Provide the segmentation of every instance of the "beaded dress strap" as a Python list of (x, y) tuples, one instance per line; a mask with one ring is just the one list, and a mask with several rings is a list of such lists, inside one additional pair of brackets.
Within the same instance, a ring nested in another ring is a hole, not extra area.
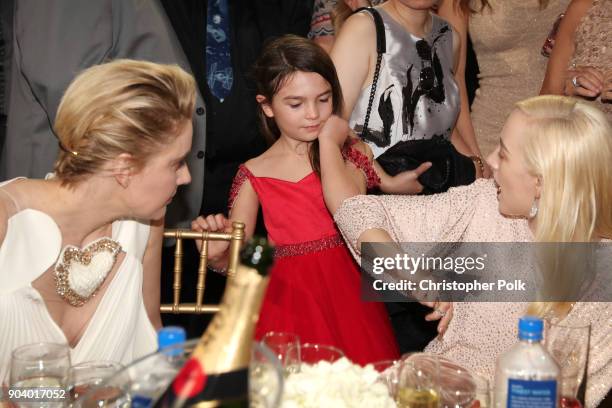
[(242, 186), (246, 180), (254, 176), (243, 163), (238, 168), (238, 170), (233, 180), (231, 188), (229, 193), (228, 206), (228, 212), (232, 209), (235, 201)]
[(342, 151), (342, 155), (344, 159), (349, 161), (364, 173), (366, 180), (367, 189), (370, 190), (380, 187), (381, 181), (373, 166), (372, 161), (363, 153), (355, 148), (354, 145), (359, 140), (352, 138), (347, 141), (343, 147)]

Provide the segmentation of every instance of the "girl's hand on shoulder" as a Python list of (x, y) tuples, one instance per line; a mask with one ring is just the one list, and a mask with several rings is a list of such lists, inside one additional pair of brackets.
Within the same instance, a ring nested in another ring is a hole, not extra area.
[(336, 115), (331, 115), (326, 121), (321, 130), (318, 137), (321, 142), (330, 142), (340, 147), (344, 145), (345, 141), (349, 134), (350, 130), (348, 122)]
[[(198, 232), (202, 232), (206, 231), (213, 232), (231, 232), (231, 221), (222, 214), (214, 214), (216, 215), (200, 216), (191, 222), (191, 229)], [(230, 244), (229, 241), (208, 241), (208, 258), (213, 261), (222, 257), (228, 249)], [(202, 248), (202, 240), (196, 238), (195, 242), (199, 252), (201, 252)]]

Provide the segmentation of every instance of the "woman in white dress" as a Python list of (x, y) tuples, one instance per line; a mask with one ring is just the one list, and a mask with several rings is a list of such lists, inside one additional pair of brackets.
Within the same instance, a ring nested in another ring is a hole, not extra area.
[[(178, 67), (138, 61), (120, 60), (90, 68), (78, 75), (68, 88), (59, 106), (54, 128), (61, 147), (53, 175), (45, 180), (15, 179), (0, 184), (0, 359), (0, 382), (7, 382), (11, 351), (24, 344), (41, 342), (69, 344), (73, 363), (88, 360), (112, 360), (126, 363), (157, 348), (155, 329), (161, 326), (159, 311), (159, 281), (163, 218), (168, 205), (179, 186), (190, 182), (190, 175), (184, 161), (191, 148), (195, 87), (193, 78)], [(91, 263), (81, 259), (79, 255), (91, 255)]]

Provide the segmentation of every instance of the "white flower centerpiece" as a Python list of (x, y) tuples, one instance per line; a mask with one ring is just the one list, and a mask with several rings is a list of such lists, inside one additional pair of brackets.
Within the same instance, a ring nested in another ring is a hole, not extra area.
[(397, 408), (396, 404), (390, 395), (387, 386), (378, 380), (380, 373), (375, 370), (372, 365), (360, 366), (351, 362), (344, 357), (332, 363), (324, 361), (312, 365), (302, 364), (299, 372), (289, 374), (285, 382), (282, 408), (318, 408), (323, 407), (346, 408), (369, 408), (373, 407), (386, 408)]

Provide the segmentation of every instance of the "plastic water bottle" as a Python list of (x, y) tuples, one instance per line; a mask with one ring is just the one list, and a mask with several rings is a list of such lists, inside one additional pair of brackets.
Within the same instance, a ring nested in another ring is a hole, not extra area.
[(495, 380), (495, 408), (528, 408), (532, 407), (545, 408), (554, 408), (558, 406), (558, 381), (560, 374), (560, 369), (553, 357), (549, 354), (541, 343), (543, 331), (543, 320), (535, 317), (527, 316), (519, 319), (519, 342), (498, 358)]
[[(158, 330), (158, 344), (159, 350), (178, 344), (186, 342), (186, 334), (184, 328), (177, 326), (168, 326)], [(180, 368), (183, 363), (182, 358), (184, 351), (181, 347), (174, 347), (162, 353), (169, 356), (168, 362), (177, 367), (175, 368)]]
[(168, 326), (158, 330), (158, 344), (160, 352), (158, 356), (152, 364), (150, 372), (133, 383), (131, 389), (132, 398), (131, 405), (134, 408), (147, 408), (152, 407), (155, 402), (162, 394), (174, 378), (184, 362), (184, 351), (182, 347), (174, 347), (164, 351), (164, 349), (177, 344), (184, 343), (186, 339), (186, 334), (183, 328), (176, 326)]

